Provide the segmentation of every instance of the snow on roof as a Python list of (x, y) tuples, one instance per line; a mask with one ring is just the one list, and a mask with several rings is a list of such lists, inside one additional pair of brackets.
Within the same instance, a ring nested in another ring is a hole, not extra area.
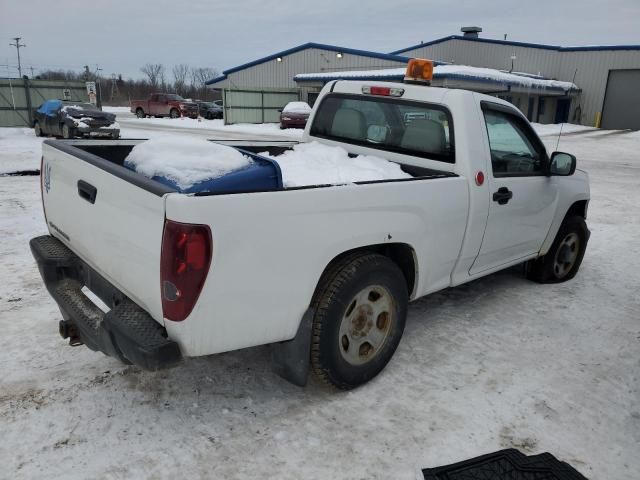
[[(530, 88), (566, 90), (580, 90), (576, 85), (570, 82), (547, 79), (539, 76), (522, 72), (509, 72), (486, 68), (474, 67), (462, 65), (436, 65), (434, 69), (434, 80), (454, 79), (487, 81), (495, 83), (518, 86)], [(391, 69), (365, 70), (297, 74), (294, 78), (295, 81), (327, 81), (335, 79), (365, 80), (372, 79), (403, 80), (406, 68), (393, 68)]]

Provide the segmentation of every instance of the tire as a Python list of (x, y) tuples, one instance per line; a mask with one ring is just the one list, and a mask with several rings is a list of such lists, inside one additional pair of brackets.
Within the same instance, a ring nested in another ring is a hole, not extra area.
[(584, 218), (575, 215), (565, 218), (548, 253), (537, 259), (528, 262), (526, 268), (528, 278), (539, 283), (560, 283), (574, 278), (578, 271), (582, 262), (590, 234)]
[(34, 124), (34, 130), (35, 134), (37, 137), (41, 137), (45, 135), (44, 134), (40, 126), (38, 121), (37, 120)]
[(120, 137), (119, 131), (118, 133), (115, 133), (111, 135), (111, 138), (114, 140), (118, 140)]
[(71, 139), (75, 137), (75, 133), (73, 128), (69, 127), (69, 125), (63, 123), (62, 128), (62, 137), (65, 139)]
[(214, 119), (214, 115), (212, 113), (208, 112), (207, 114), (206, 112), (205, 119), (209, 120), (213, 120)]
[(406, 319), (408, 300), (407, 284), (403, 274), (397, 265), (387, 257), (373, 253), (357, 253), (340, 259), (326, 271), (317, 288), (312, 304), (315, 309), (312, 329), (311, 362), (312, 371), (321, 382), (342, 390), (349, 390), (367, 382), (376, 376), (388, 363), (396, 350), (403, 333)]
[(181, 117), (180, 116), (180, 114), (178, 110), (174, 108), (170, 110), (170, 115), (169, 113), (170, 118), (174, 118), (173, 119)]
[(139, 118), (145, 118), (146, 115), (145, 114), (142, 108), (137, 108), (136, 111), (136, 117)]

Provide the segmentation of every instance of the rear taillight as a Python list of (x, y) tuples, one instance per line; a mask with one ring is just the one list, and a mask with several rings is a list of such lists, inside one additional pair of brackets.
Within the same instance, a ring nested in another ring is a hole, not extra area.
[(182, 321), (190, 314), (199, 296), (207, 276), (212, 256), (212, 239), (211, 232), (208, 226), (204, 225), (182, 223), (166, 220), (164, 227), (161, 256), (161, 287), (163, 314), (165, 318), (174, 321)]

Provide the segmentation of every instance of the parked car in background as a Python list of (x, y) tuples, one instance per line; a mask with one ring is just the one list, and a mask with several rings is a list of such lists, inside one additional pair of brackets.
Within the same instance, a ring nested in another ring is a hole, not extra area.
[(44, 102), (34, 113), (33, 128), (37, 136), (60, 136), (67, 139), (83, 136), (93, 136), (110, 137), (116, 140), (120, 135), (120, 131), (115, 114), (104, 112), (94, 105), (89, 103), (63, 101), (53, 99)]
[(214, 119), (223, 119), (223, 111), (222, 107), (218, 105), (214, 102), (210, 102), (196, 101), (198, 105), (199, 115), (209, 120)]
[(150, 95), (147, 100), (132, 100), (130, 106), (130, 110), (139, 118), (144, 118), (148, 116), (177, 118), (183, 116), (191, 118), (198, 118), (198, 107), (197, 103), (188, 101), (179, 95), (173, 94), (154, 93)]
[(311, 107), (305, 102), (295, 101), (297, 102), (290, 102), (282, 109), (280, 117), (280, 129), (289, 128), (305, 128), (308, 119), (311, 112)]

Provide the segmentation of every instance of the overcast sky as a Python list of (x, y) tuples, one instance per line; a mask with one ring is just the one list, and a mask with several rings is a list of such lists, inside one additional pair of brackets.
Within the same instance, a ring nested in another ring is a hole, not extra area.
[(208, 0), (101, 0), (0, 0), (0, 77), (6, 76), (6, 64), (17, 65), (15, 48), (9, 46), (12, 37), (21, 36), (27, 47), (22, 50), (23, 72), (29, 74), (29, 66), (39, 69), (80, 69), (87, 63), (93, 70), (98, 63), (105, 74), (121, 73), (125, 76), (141, 77), (140, 66), (146, 63), (162, 63), (168, 67), (179, 62), (222, 70), (310, 41), (362, 49), (387, 52), (452, 34), (458, 34), (461, 26), (476, 25), (483, 27), (483, 38), (502, 38), (505, 32), (511, 40), (564, 45), (618, 44), (640, 44), (640, 0), (446, 0), (319, 0), (308, 2), (297, 0), (238, 0), (231, 2)]

